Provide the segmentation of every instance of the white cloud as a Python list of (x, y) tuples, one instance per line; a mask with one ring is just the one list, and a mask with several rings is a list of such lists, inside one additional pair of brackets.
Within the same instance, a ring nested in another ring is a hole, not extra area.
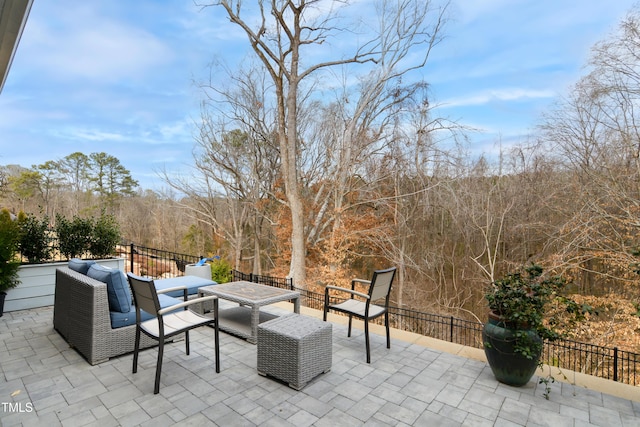
[(443, 101), (439, 106), (441, 108), (451, 108), (469, 106), (474, 106), (486, 104), (497, 101), (518, 101), (525, 100), (546, 98), (550, 99), (556, 97), (557, 93), (551, 90), (534, 90), (518, 88), (504, 88), (500, 89), (490, 89), (475, 93), (467, 96), (452, 98)]
[(181, 121), (163, 125), (159, 127), (159, 131), (162, 136), (164, 140), (175, 140), (177, 137), (182, 138), (186, 137), (190, 139), (191, 135), (190, 122), (185, 121)]
[(66, 138), (70, 140), (77, 140), (91, 142), (115, 142), (122, 141), (126, 139), (122, 134), (113, 132), (103, 131), (95, 129), (68, 128), (57, 131), (57, 137)]
[(99, 8), (95, 8), (85, 5), (85, 7), (72, 8), (61, 14), (51, 15), (36, 13), (31, 16), (21, 44), (21, 54), (32, 67), (62, 80), (72, 81), (79, 78), (99, 83), (110, 83), (130, 79), (137, 80), (156, 67), (171, 61), (174, 55), (169, 47), (152, 33), (123, 21), (119, 21), (106, 16), (101, 16)]
[(548, 86), (564, 87), (578, 76), (588, 57), (590, 47), (596, 42), (606, 37), (624, 15), (635, 0), (621, 0), (614, 2), (603, 2), (599, 0), (586, 0), (579, 3), (569, 0), (544, 1), (534, 0), (486, 0), (473, 2), (458, 0), (452, 6), (451, 20), (445, 28), (447, 38), (432, 54), (431, 80), (434, 84), (453, 82), (475, 78), (502, 78), (523, 79), (538, 75), (548, 74), (549, 70), (559, 71), (561, 80), (555, 79)]

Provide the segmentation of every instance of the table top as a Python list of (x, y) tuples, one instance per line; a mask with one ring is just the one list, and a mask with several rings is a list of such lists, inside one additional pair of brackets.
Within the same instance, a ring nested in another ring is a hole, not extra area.
[(237, 282), (230, 282), (223, 284), (202, 287), (198, 290), (204, 294), (215, 295), (224, 299), (251, 304), (255, 304), (268, 303), (272, 300), (280, 301), (290, 299), (299, 298), (300, 292), (255, 283), (246, 281), (239, 281)]

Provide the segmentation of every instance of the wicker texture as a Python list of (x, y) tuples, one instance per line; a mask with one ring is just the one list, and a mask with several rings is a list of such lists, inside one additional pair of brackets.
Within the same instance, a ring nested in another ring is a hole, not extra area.
[(258, 326), (257, 361), (257, 369), (260, 375), (269, 375), (287, 383), (296, 390), (300, 390), (311, 380), (321, 373), (327, 372), (331, 369), (332, 361), (332, 324), (310, 317), (296, 314), (292, 314), (263, 323)]
[[(106, 284), (63, 266), (56, 270), (56, 283), (54, 301), (54, 327), (67, 342), (81, 354), (93, 365), (103, 362), (113, 357), (134, 351), (135, 325), (112, 329), (110, 317)], [(157, 345), (156, 341), (148, 337), (144, 336), (140, 343), (141, 349)]]

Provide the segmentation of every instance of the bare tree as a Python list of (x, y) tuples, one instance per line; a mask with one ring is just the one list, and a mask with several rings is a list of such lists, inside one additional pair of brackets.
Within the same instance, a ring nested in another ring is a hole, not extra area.
[(206, 98), (202, 105), (194, 152), (195, 166), (193, 176), (176, 178), (164, 173), (165, 181), (173, 188), (186, 196), (179, 204), (196, 222), (210, 226), (212, 231), (231, 246), (231, 261), (235, 269), (240, 269), (242, 261), (253, 260), (253, 273), (262, 274), (262, 231), (264, 223), (271, 224), (268, 206), (276, 197), (275, 190), (279, 167), (278, 145), (275, 141), (272, 116), (267, 104), (265, 74), (260, 68), (250, 66), (237, 70), (224, 69), (227, 84), (214, 84), (214, 78), (201, 85)]
[[(266, 69), (272, 81), (276, 107), (276, 133), (280, 150), (280, 162), (287, 204), (291, 212), (292, 229), (291, 236), (292, 255), (289, 274), (300, 287), (305, 285), (306, 238), (301, 180), (300, 158), (301, 136), (298, 121), (303, 88), (303, 83), (322, 70), (345, 64), (372, 64), (384, 75), (397, 73), (394, 67), (400, 59), (407, 58), (409, 54), (421, 51), (422, 55), (413, 68), (423, 67), (432, 45), (438, 40), (445, 8), (435, 9), (431, 1), (404, 0), (399, 2), (383, 1), (378, 9), (378, 25), (372, 37), (355, 47), (352, 53), (325, 55), (327, 59), (309, 63), (306, 54), (323, 46), (332, 49), (329, 42), (354, 30), (338, 26), (340, 15), (349, 5), (348, 1), (290, 0), (257, 1), (259, 14), (256, 25), (251, 24), (255, 17), (245, 16), (249, 6), (239, 0), (219, 0), (206, 5), (223, 7), (232, 22), (243, 30), (255, 55)], [(429, 21), (433, 13), (435, 24)], [(377, 90), (385, 88), (383, 83)], [(356, 24), (350, 28), (362, 27)]]
[(567, 179), (567, 198), (572, 203), (557, 207), (559, 212), (564, 212), (565, 221), (549, 243), (549, 251), (555, 254), (556, 263), (581, 278), (582, 290), (586, 292), (601, 292), (617, 283), (623, 283), (636, 278), (629, 267), (634, 261), (634, 251), (639, 245), (635, 235), (640, 224), (637, 218), (640, 208), (640, 137), (638, 129), (640, 117), (637, 107), (640, 100), (640, 8), (635, 6), (623, 21), (618, 30), (605, 40), (595, 45), (589, 65), (589, 73), (571, 88), (570, 94), (561, 101), (556, 109), (545, 117), (543, 124), (543, 137), (562, 157), (567, 175), (579, 177), (574, 181)]
[(72, 214), (77, 216), (80, 212), (82, 198), (86, 197), (89, 189), (88, 185), (89, 177), (88, 172), (90, 161), (88, 156), (81, 152), (75, 152), (65, 157), (58, 162), (58, 166), (61, 174), (66, 185), (69, 185), (73, 192), (74, 200), (73, 198)]

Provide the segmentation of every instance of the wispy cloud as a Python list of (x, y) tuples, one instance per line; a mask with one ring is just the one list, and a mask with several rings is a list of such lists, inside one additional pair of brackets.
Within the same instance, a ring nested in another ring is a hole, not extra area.
[(501, 89), (489, 89), (466, 96), (447, 99), (443, 100), (441, 104), (439, 104), (439, 108), (452, 108), (468, 106), (475, 106), (482, 105), (497, 101), (522, 101), (534, 99), (551, 99), (559, 94), (551, 90), (544, 89), (540, 90), (534, 90), (518, 88), (503, 88)]
[(26, 42), (21, 48), (31, 67), (47, 71), (48, 77), (63, 81), (76, 81), (82, 79), (98, 84), (122, 82), (123, 79), (136, 81), (142, 78), (156, 67), (172, 60), (173, 54), (164, 42), (149, 32), (112, 19), (98, 16), (99, 11), (92, 9), (86, 6), (65, 11), (60, 21), (52, 21), (36, 19), (29, 23), (29, 35), (24, 37)]
[(109, 142), (120, 141), (127, 139), (121, 134), (112, 132), (102, 131), (94, 129), (69, 129), (66, 136), (70, 139), (73, 139), (92, 142), (93, 141)]

